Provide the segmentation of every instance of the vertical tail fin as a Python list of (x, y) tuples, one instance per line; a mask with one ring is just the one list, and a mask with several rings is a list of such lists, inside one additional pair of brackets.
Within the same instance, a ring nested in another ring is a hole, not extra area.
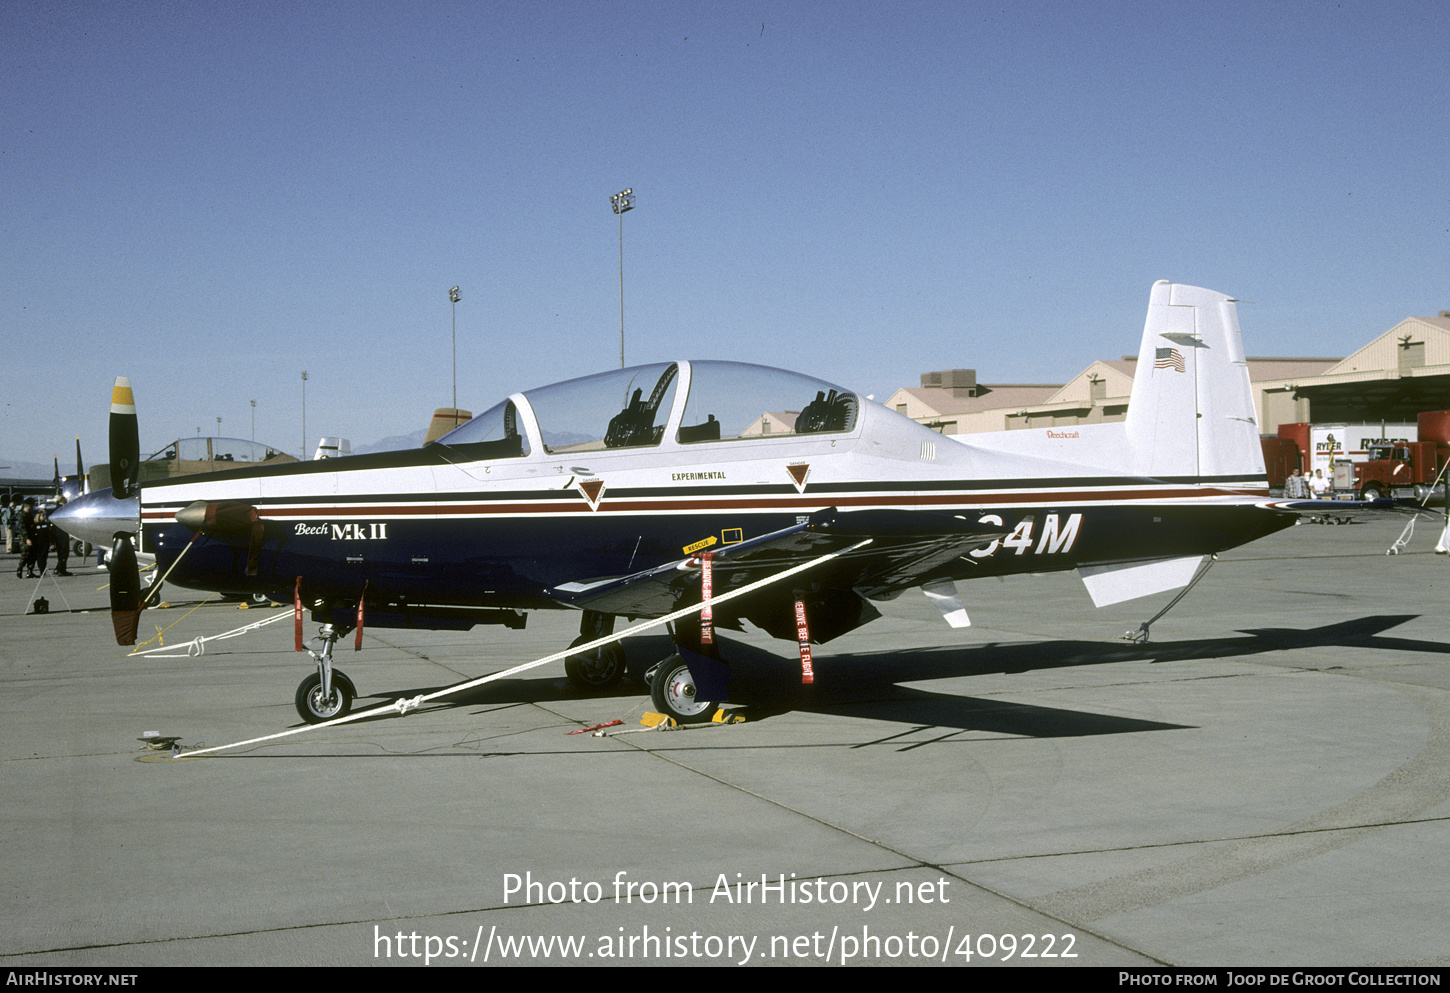
[(1234, 301), (1223, 294), (1201, 288), (1160, 281), (1153, 286), (1125, 426), (1134, 474), (1196, 482), (1263, 484), (1266, 476), (1248, 371)]
[(434, 413), (424, 437), (423, 446), (427, 445), (470, 420), (472, 416), (470, 411), (453, 408), (438, 408)]

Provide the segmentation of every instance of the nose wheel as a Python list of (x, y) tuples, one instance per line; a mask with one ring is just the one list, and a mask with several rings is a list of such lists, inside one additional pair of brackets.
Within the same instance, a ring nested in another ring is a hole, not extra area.
[(324, 698), (321, 675), (314, 672), (302, 680), (297, 689), (294, 702), (298, 713), (306, 723), (315, 724), (343, 716), (349, 713), (356, 694), (355, 688), (348, 677), (338, 669), (331, 673), (331, 693)]
[(297, 689), (294, 699), (296, 710), (303, 720), (310, 724), (316, 724), (345, 716), (349, 713), (357, 693), (354, 685), (346, 675), (332, 666), (332, 657), (335, 644), (345, 632), (330, 624), (324, 624), (313, 644), (320, 642), (320, 648), (307, 651), (317, 663), (317, 670), (302, 680)]
[(680, 723), (697, 723), (709, 721), (718, 707), (716, 702), (698, 698), (696, 685), (688, 665), (680, 655), (673, 655), (655, 667), (651, 684), (651, 700), (656, 709)]

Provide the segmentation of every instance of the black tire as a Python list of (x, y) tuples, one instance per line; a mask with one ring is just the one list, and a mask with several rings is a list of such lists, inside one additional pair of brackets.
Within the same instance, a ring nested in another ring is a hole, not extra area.
[[(597, 692), (609, 689), (619, 683), (626, 671), (626, 657), (621, 645), (615, 642), (586, 653), (566, 657), (565, 662), (566, 673), (571, 683), (580, 688)], [(581, 636), (571, 643), (572, 648), (597, 639), (591, 637)]]
[(674, 655), (662, 662), (656, 667), (651, 686), (651, 697), (654, 707), (660, 712), (683, 724), (708, 722), (718, 708), (717, 702), (696, 699), (695, 686), (688, 665), (680, 655)]
[(1382, 498), (1383, 494), (1380, 488), (1377, 485), (1371, 484), (1364, 487), (1361, 495), (1361, 499), (1367, 501), (1372, 501)]
[(347, 715), (357, 694), (354, 686), (346, 675), (335, 669), (332, 675), (332, 698), (324, 704), (321, 695), (321, 677), (315, 672), (306, 677), (298, 686), (294, 700), (297, 711), (304, 721), (310, 724), (317, 724)]

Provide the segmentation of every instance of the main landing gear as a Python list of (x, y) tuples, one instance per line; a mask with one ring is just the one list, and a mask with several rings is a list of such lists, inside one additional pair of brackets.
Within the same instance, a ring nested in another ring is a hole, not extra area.
[(682, 724), (709, 721), (718, 707), (718, 703), (704, 698), (691, 672), (689, 663), (679, 654), (675, 654), (656, 665), (647, 676), (650, 686), (652, 704), (657, 710)]
[[(682, 654), (674, 654), (650, 669), (645, 676), (654, 708), (682, 724), (709, 721), (719, 706), (715, 697), (704, 691), (691, 662)], [(626, 657), (621, 643), (613, 642), (596, 649), (565, 657), (565, 670), (574, 687), (588, 691), (601, 692), (614, 687), (626, 674)], [(585, 611), (580, 626), (580, 635), (569, 647), (576, 648), (612, 634), (616, 617), (598, 612)], [(722, 696), (724, 663), (690, 652), (696, 670), (710, 669), (718, 678), (710, 685)], [(698, 623), (684, 622), (672, 632), (676, 638), (693, 636), (698, 642)]]
[(728, 699), (729, 667), (720, 656), (717, 641), (703, 642), (698, 616), (689, 616), (676, 621), (670, 631), (677, 652), (653, 667), (646, 675), (654, 708), (681, 724), (709, 722), (723, 700)]
[[(614, 642), (590, 651), (565, 657), (565, 671), (571, 683), (582, 689), (598, 692), (611, 688), (622, 679), (626, 671), (626, 657), (620, 642)], [(592, 611), (584, 611), (580, 626), (580, 635), (569, 647), (574, 648), (613, 634), (615, 616)]]
[(357, 694), (354, 684), (342, 671), (333, 669), (332, 656), (335, 643), (349, 632), (324, 623), (313, 643), (322, 642), (319, 651), (309, 648), (308, 652), (317, 663), (318, 671), (307, 676), (298, 686), (294, 701), (298, 713), (308, 724), (315, 724), (345, 716), (349, 713)]

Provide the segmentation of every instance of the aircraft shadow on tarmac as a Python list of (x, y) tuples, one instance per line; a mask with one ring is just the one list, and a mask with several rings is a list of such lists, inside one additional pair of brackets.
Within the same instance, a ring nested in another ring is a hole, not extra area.
[[(1381, 636), (1383, 632), (1420, 616), (1401, 614), (1357, 618), (1309, 629), (1271, 628), (1240, 630), (1235, 636), (1137, 645), (1069, 640), (1050, 640), (833, 655), (822, 651), (816, 661), (814, 684), (801, 687), (798, 662), (739, 642), (725, 641), (721, 653), (731, 661), (732, 701), (744, 705), (753, 721), (789, 712), (824, 713), (912, 725), (914, 730), (934, 727), (1028, 737), (1066, 737), (1182, 729), (1187, 726), (937, 692), (899, 684), (933, 680), (1136, 661), (1154, 663), (1243, 658), (1274, 652), (1329, 647), (1353, 647), (1372, 651), (1450, 654), (1450, 644)], [(502, 705), (579, 698), (557, 675), (502, 680), (461, 694), (446, 706), (496, 708)], [(637, 697), (643, 690), (640, 680), (648, 660), (664, 659), (673, 650), (665, 637), (644, 637), (628, 642), (631, 678), (605, 697)], [(427, 687), (380, 691), (369, 695), (380, 702), (443, 688)]]

